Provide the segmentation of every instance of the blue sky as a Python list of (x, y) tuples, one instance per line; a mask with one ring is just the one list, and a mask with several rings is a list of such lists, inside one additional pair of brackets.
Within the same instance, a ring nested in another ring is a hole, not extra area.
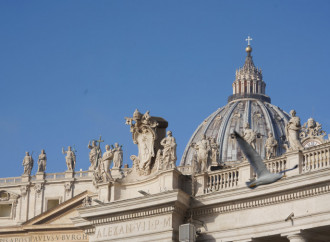
[[(0, 100), (1, 104), (0, 127), (1, 177), (19, 176), (23, 173), (22, 160), (26, 151), (34, 151), (35, 161), (41, 149), (45, 149), (48, 157), (47, 173), (66, 171), (65, 159), (61, 152), (62, 146), (74, 145), (78, 151), (76, 169), (88, 170), (89, 164), (87, 142), (102, 135), (106, 143), (112, 144), (118, 142), (124, 146), (124, 163), (130, 163), (129, 156), (137, 153), (137, 147), (133, 144), (129, 128), (125, 123), (124, 117), (130, 117), (136, 108), (143, 112), (150, 110), (151, 115), (164, 117), (169, 123), (169, 128), (178, 142), (178, 163), (190, 137), (199, 124), (214, 111), (227, 103), (227, 98), (231, 93), (236, 69), (244, 64), (246, 37), (251, 34), (254, 63), (263, 70), (264, 80), (267, 84), (266, 92), (272, 99), (272, 103), (288, 112), (295, 108), (303, 123), (312, 116), (323, 125), (325, 131), (330, 132), (329, 91), (330, 41), (330, 1), (154, 1), (0, 1)], [(33, 175), (37, 167), (35, 163)]]

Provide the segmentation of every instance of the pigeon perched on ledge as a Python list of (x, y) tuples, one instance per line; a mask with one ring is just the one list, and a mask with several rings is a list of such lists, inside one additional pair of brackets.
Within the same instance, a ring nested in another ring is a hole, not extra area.
[(285, 172), (295, 169), (299, 166), (297, 165), (293, 167), (293, 168), (282, 171), (278, 173), (273, 173), (269, 172), (260, 155), (254, 150), (252, 146), (245, 141), (236, 131), (234, 131), (234, 135), (241, 149), (244, 154), (257, 175), (257, 179), (249, 182), (246, 182), (247, 187), (253, 189), (260, 185), (270, 184), (279, 180), (283, 177)]

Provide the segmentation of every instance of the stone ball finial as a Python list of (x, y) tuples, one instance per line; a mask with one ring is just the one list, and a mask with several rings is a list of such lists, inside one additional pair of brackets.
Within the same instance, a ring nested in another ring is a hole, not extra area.
[(249, 44), (246, 48), (246, 52), (249, 53), (251, 53), (252, 52), (252, 48)]

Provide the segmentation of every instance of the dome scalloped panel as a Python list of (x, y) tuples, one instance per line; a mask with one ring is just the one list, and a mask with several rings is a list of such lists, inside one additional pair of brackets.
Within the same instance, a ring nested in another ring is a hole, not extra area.
[(220, 108), (204, 120), (195, 131), (187, 145), (182, 157), (180, 165), (190, 165), (196, 154), (195, 150), (190, 145), (199, 141), (204, 133), (208, 137), (216, 139), (219, 145), (219, 161), (222, 163), (241, 162), (242, 158), (242, 153), (235, 141), (231, 136), (234, 130), (242, 134), (243, 132), (243, 126), (246, 122), (250, 124), (250, 128), (257, 133), (256, 146), (257, 152), (265, 159), (265, 143), (268, 136), (268, 132), (272, 132), (275, 138), (278, 142), (277, 155), (282, 155), (285, 151), (282, 147), (283, 141), (285, 134), (285, 126), (289, 119), (289, 115), (279, 108), (267, 102), (256, 99), (251, 99), (245, 98), (230, 102), (225, 106)]

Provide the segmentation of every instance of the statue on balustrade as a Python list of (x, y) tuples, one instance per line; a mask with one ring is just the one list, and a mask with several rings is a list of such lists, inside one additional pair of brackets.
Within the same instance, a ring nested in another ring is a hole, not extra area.
[[(101, 177), (103, 182), (109, 181), (113, 179), (112, 178), (110, 172), (110, 167), (113, 160), (114, 155), (113, 150), (110, 149), (110, 145), (106, 145), (105, 147), (106, 151), (103, 153), (102, 160), (102, 164), (99, 165), (99, 174), (96, 175), (100, 177)], [(97, 178), (96, 180), (98, 180)]]
[(62, 154), (66, 154), (65, 160), (66, 158), (67, 171), (74, 171), (76, 162), (76, 158), (75, 151), (71, 149), (73, 148), (70, 146), (69, 145), (67, 150), (66, 152), (62, 146)]
[(199, 167), (199, 170), (202, 174), (202, 172), (206, 172), (208, 168), (208, 163), (209, 155), (211, 148), (209, 142), (208, 138), (207, 140), (205, 133), (204, 135), (203, 133), (202, 138), (199, 142), (195, 143), (191, 143), (193, 144), (191, 146), (196, 150), (197, 154), (197, 163)]
[(47, 159), (46, 154), (44, 148), (43, 150), (42, 148), (41, 153), (38, 157), (38, 171), (36, 172), (45, 172), (46, 168), (46, 163)]
[(89, 170), (96, 170), (98, 167), (102, 157), (102, 152), (100, 148), (100, 143), (105, 141), (101, 140), (101, 135), (99, 140), (93, 140), (91, 145), (91, 141), (89, 141), (88, 148), (90, 149), (89, 158), (91, 165), (89, 168)]
[(298, 150), (303, 149), (303, 147), (301, 143), (299, 138), (299, 134), (301, 127), (300, 118), (296, 116), (296, 112), (295, 110), (291, 110), (290, 112), (291, 118), (287, 124), (286, 125), (286, 134), (287, 140), (289, 144), (289, 150)]
[(122, 167), (123, 159), (123, 154), (122, 145), (119, 146), (118, 142), (117, 144), (116, 142), (113, 148), (112, 146), (113, 158), (113, 168), (121, 169), (120, 168)]
[(276, 139), (274, 137), (272, 132), (269, 132), (268, 134), (268, 138), (267, 138), (265, 146), (266, 152), (266, 159), (268, 159), (276, 157), (276, 150), (278, 143)]
[(32, 171), (34, 161), (32, 157), (32, 153), (30, 157), (29, 152), (26, 152), (26, 154), (23, 160), (22, 166), (23, 164), (24, 170), (23, 175), (31, 176), (29, 175), (31, 175), (31, 171)]
[(167, 131), (167, 137), (163, 138), (160, 143), (164, 148), (162, 150), (160, 149), (158, 150), (156, 158), (156, 161), (158, 164), (159, 169), (166, 169), (175, 168), (177, 164), (175, 164), (177, 159), (176, 152), (176, 146), (177, 146), (175, 138), (172, 136), (172, 132), (171, 131)]
[(209, 166), (209, 170), (210, 170), (212, 166), (217, 166), (219, 165), (218, 161), (219, 157), (219, 145), (216, 141), (215, 138), (212, 138), (210, 142), (211, 154), (211, 165)]
[(256, 144), (255, 146), (256, 140), (256, 136), (257, 138), (256, 132), (255, 132), (250, 128), (250, 124), (249, 123), (245, 123), (243, 127), (243, 136), (244, 140), (248, 142), (255, 150), (256, 148)]

